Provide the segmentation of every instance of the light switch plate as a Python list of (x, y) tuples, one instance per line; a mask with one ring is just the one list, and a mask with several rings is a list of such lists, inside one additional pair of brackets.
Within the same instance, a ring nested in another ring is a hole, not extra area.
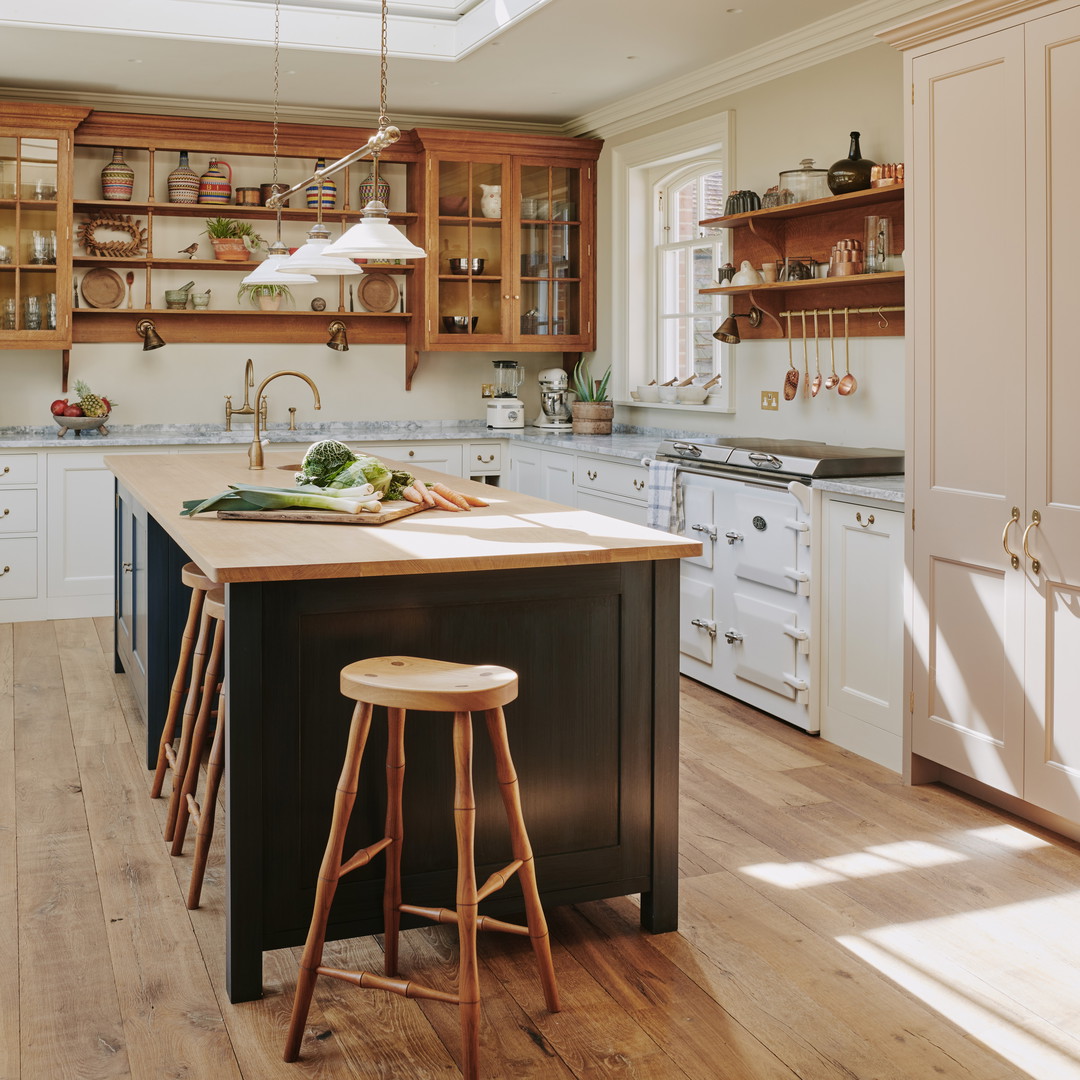
[(760, 408), (763, 410), (778, 410), (779, 404), (779, 391), (769, 391), (763, 390), (761, 393), (761, 403)]

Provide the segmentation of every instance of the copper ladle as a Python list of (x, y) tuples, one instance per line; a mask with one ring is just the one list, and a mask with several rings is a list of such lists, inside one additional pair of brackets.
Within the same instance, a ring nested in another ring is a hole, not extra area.
[(789, 368), (786, 373), (783, 391), (784, 399), (788, 401), (795, 399), (799, 382), (799, 373), (794, 363), (793, 355), (791, 319), (789, 315), (787, 326), (787, 340), (789, 356)]
[(846, 396), (854, 393), (857, 388), (857, 381), (850, 371), (849, 334), (849, 311), (846, 307), (844, 311), (845, 333), (845, 359), (846, 375), (841, 378), (837, 388), (838, 395)]
[(835, 388), (839, 382), (840, 378), (835, 369), (835, 338), (833, 326), (833, 308), (828, 310), (829, 318), (830, 348), (831, 368), (831, 373), (825, 380), (825, 389), (830, 390)]
[(820, 390), (823, 382), (820, 364), (820, 343), (818, 321), (818, 311), (815, 307), (814, 314), (815, 358), (816, 373), (811, 384), (811, 397), (816, 397)]

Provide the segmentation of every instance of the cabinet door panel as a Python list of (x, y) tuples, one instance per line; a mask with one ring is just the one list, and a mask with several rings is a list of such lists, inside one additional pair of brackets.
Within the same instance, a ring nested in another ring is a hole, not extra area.
[(50, 455), (48, 464), (49, 488), (48, 592), (50, 596), (110, 595), (113, 587), (114, 531), (114, 481), (100, 454), (69, 456)]
[(1029, 558), (1023, 561), (1028, 580), (1027, 623), (1025, 799), (1075, 821), (1080, 821), (1080, 726), (1076, 722), (1079, 681), (1076, 658), (1080, 655), (1080, 491), (1080, 433), (1075, 414), (1080, 388), (1073, 323), (1080, 276), (1068, 238), (1080, 237), (1080, 206), (1075, 195), (1075, 178), (1080, 167), (1080, 136), (1073, 107), (1080, 98), (1080, 11), (1073, 9), (1035, 21), (1027, 26), (1028, 177), (1029, 271), (1027, 276), (1028, 344), (1028, 488), (1023, 523), (1028, 526), (1037, 510), (1042, 522), (1029, 533), (1029, 548), (1042, 564), (1037, 575)]
[[(978, 272), (979, 266), (1026, 266), (1025, 183), (1023, 31), (1017, 27), (915, 58), (909, 205), (914, 211), (912, 294), (920, 317), (913, 326), (912, 347), (921, 374), (914, 384), (913, 446), (908, 475), (918, 523), (912, 538), (914, 693), (913, 750), (951, 768), (1013, 793), (1019, 790), (1023, 756), (1024, 574), (1012, 568), (1001, 542), (1013, 506), (1024, 506), (1024, 380), (1020, 364), (1025, 351), (1025, 319), (1006, 317), (1016, 306), (1016, 275)], [(985, 184), (970, 184), (969, 162), (994, 160)], [(1008, 537), (1014, 548), (1020, 544), (1020, 530), (1011, 526)]]

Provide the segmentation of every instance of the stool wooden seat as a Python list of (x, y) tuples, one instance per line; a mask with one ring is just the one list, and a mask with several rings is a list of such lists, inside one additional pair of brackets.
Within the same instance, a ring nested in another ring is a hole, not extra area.
[[(547, 1009), (560, 1011), (547, 926), (537, 888), (533, 855), (521, 811), (518, 782), (509, 749), (502, 706), (517, 697), (518, 677), (511, 669), (492, 665), (467, 665), (403, 656), (387, 656), (352, 663), (340, 671), (341, 692), (355, 701), (344, 764), (338, 784), (330, 833), (318, 880), (313, 918), (301, 960), (284, 1060), (297, 1060), (317, 975), (327, 975), (365, 988), (382, 989), (407, 997), (440, 1000), (458, 1005), (462, 1036), (462, 1073), (466, 1080), (478, 1080), (480, 996), (476, 942), (477, 929), (507, 931), (531, 938)], [(404, 725), (409, 710), (453, 713), (453, 743), (455, 767), (454, 814), (458, 863), (455, 909), (423, 907), (402, 903), (400, 872), (403, 835)], [(326, 925), (339, 878), (364, 864), (381, 851), (387, 852), (384, 892), (384, 975), (322, 967)], [(475, 801), (472, 778), (472, 711), (483, 710), (509, 829), (513, 860), (477, 888), (474, 858)], [(456, 994), (430, 988), (410, 979), (397, 977), (400, 917), (403, 912), (458, 926), (459, 976)], [(374, 705), (386, 706), (389, 728), (386, 766), (387, 796), (385, 836), (342, 862), (345, 833), (355, 801), (363, 751), (369, 733)], [(479, 902), (502, 887), (516, 872), (520, 878), (527, 923), (526, 927), (477, 915)]]
[(226, 729), (226, 696), (223, 682), (217, 698), (218, 704), (217, 715), (207, 768), (207, 779), (202, 805), (196, 799), (200, 765), (209, 735), (212, 704), (218, 681), (218, 671), (211, 668), (219, 668), (224, 641), (225, 602), (223, 588), (215, 588), (206, 594), (202, 616), (215, 621), (214, 644), (210, 662), (207, 666), (199, 710), (191, 737), (187, 765), (184, 772), (173, 840), (172, 854), (181, 853), (189, 818), (196, 828), (196, 842), (186, 904), (189, 909), (198, 908), (216, 813), (216, 803), (224, 761), (224, 741)]
[[(169, 706), (162, 731), (151, 793), (151, 798), (158, 798), (161, 794), (166, 774), (172, 769), (173, 781), (164, 834), (166, 841), (172, 841), (179, 801), (179, 789), (182, 784), (208, 656), (211, 650), (211, 622), (203, 617), (204, 596), (217, 586), (192, 561), (181, 569), (181, 580), (191, 591), (188, 615), (182, 635), (180, 653), (170, 692)], [(182, 719), (178, 748), (173, 745), (177, 737), (177, 721)]]

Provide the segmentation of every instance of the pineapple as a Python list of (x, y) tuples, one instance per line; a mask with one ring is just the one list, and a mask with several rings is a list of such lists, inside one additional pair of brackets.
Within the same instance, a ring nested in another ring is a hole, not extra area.
[(85, 416), (90, 417), (103, 417), (108, 415), (109, 410), (100, 397), (92, 392), (84, 380), (77, 380), (74, 387), (75, 393), (79, 395), (79, 405), (82, 409)]

